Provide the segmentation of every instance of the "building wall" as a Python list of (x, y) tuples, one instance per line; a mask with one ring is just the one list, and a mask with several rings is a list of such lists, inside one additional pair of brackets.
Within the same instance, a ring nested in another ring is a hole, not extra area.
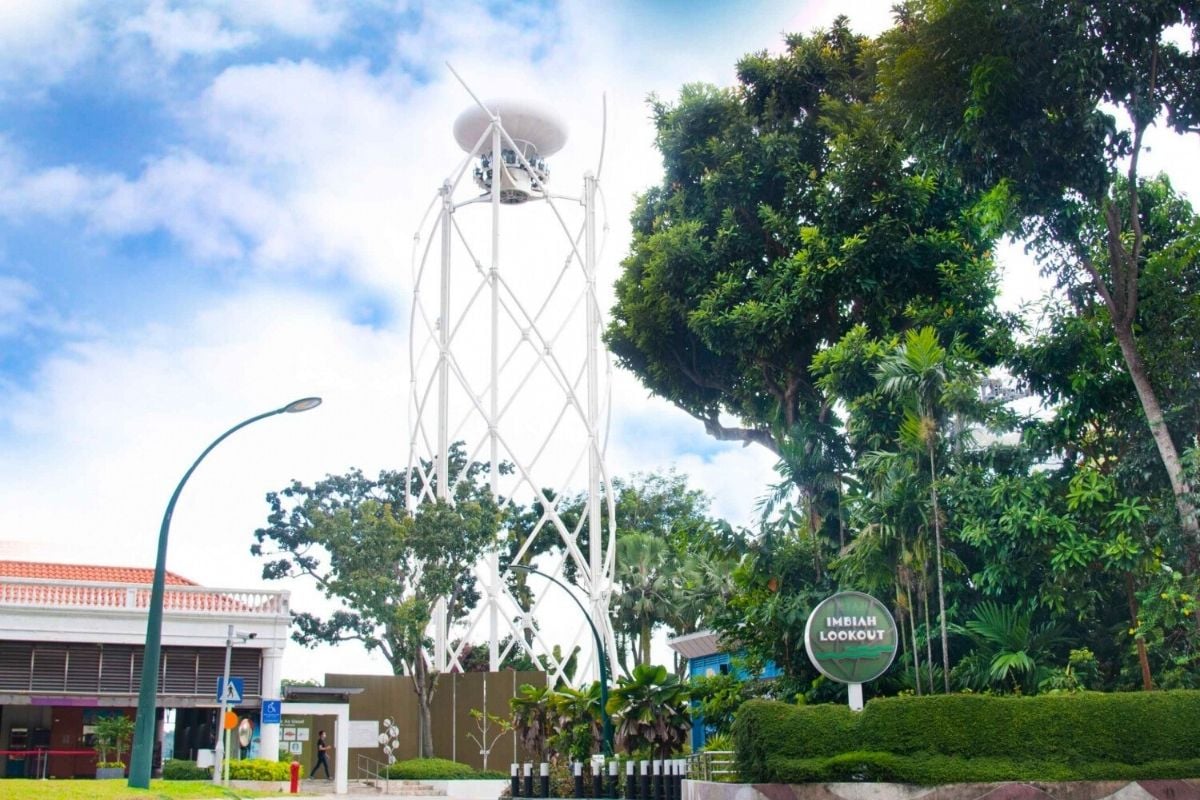
[[(472, 708), (507, 719), (511, 716), (509, 701), (523, 684), (545, 686), (547, 677), (541, 672), (510, 671), (492, 673), (447, 673), (439, 676), (431, 707), (434, 756), (466, 763), (480, 770), (484, 767), (480, 743), (470, 737), (484, 738), (477, 720), (471, 716)], [(326, 674), (325, 687), (360, 688), (365, 691), (350, 698), (350, 718), (352, 723), (376, 721), (381, 732), (384, 718), (392, 718), (399, 729), (399, 746), (395, 754), (398, 761), (418, 756), (417, 733), (418, 710), (411, 677), (400, 676)], [(510, 763), (522, 759), (516, 735), (508, 732), (494, 741), (488, 755), (487, 769), (507, 772)], [(351, 748), (350, 762), (353, 769), (356, 755), (362, 754), (383, 763), (388, 761), (380, 743), (372, 747)], [(491, 725), (487, 739), (495, 738), (497, 729)]]

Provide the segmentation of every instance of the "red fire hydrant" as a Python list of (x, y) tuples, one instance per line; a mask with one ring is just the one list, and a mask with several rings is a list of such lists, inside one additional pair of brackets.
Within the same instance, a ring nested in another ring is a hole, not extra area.
[(297, 794), (299, 789), (301, 766), (299, 762), (295, 760), (293, 760), (290, 765), (290, 793)]

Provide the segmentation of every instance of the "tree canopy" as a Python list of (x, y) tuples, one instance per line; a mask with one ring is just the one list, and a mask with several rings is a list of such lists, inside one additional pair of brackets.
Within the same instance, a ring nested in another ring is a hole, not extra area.
[(479, 600), (473, 571), (483, 552), (495, 542), (502, 512), (482, 479), (487, 473), (486, 464), (466, 463), (462, 449), (456, 446), (450, 459), (452, 479), (465, 469), (467, 479), (455, 481), (455, 502), (424, 503), (413, 507), (402, 473), (384, 471), (374, 481), (355, 469), (342, 476), (329, 476), (311, 487), (295, 481), (283, 491), (268, 493), (269, 512), (267, 526), (256, 531), (252, 553), (268, 559), (262, 574), (269, 579), (304, 576), (312, 578), (327, 596), (346, 606), (323, 619), (307, 611), (294, 614), (294, 639), (303, 644), (356, 640), (386, 656), (395, 673), (412, 675), (422, 716), (421, 753), (426, 756), (433, 754), (429, 708), (436, 678), (428, 668), (430, 642), (426, 634), (435, 603), (444, 599), (449, 621), (460, 619)]

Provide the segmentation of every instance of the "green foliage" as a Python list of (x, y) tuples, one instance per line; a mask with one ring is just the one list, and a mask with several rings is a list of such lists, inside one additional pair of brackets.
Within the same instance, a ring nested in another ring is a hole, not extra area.
[(540, 762), (545, 760), (548, 741), (553, 734), (554, 714), (552, 704), (552, 692), (549, 688), (524, 684), (518, 690), (510, 702), (512, 713), (512, 725), (517, 734), (523, 750), (530, 757)]
[(387, 773), (389, 778), (409, 780), (444, 780), (475, 779), (480, 777), (480, 773), (469, 765), (447, 759), (435, 758), (420, 758), (401, 761), (389, 765)]
[(975, 645), (975, 650), (958, 665), (961, 682), (973, 689), (993, 688), (1002, 691), (1034, 693), (1042, 682), (1049, 678), (1051, 671), (1049, 665), (1052, 649), (1063, 641), (1062, 628), (1052, 623), (1033, 624), (1033, 610), (1026, 610), (985, 600), (973, 609), (972, 616), (963, 627), (955, 630), (966, 635)]
[(608, 712), (617, 717), (616, 744), (631, 754), (644, 746), (650, 748), (658, 758), (667, 758), (684, 746), (691, 724), (688, 708), (689, 693), (687, 687), (665, 667), (641, 664), (635, 667), (631, 676), (618, 678), (617, 686), (609, 693)]
[(554, 752), (564, 755), (575, 761), (585, 761), (593, 753), (602, 752), (602, 725), (600, 701), (600, 685), (598, 681), (582, 689), (575, 689), (565, 686), (560, 687), (551, 693), (550, 702), (555, 732), (551, 742)]
[[(125, 766), (121, 755), (128, 749), (133, 737), (135, 725), (134, 721), (122, 713), (100, 717), (95, 721), (95, 740), (100, 762), (99, 766)], [(115, 759), (110, 762), (106, 756), (110, 749), (115, 751)]]
[(272, 761), (264, 759), (242, 759), (229, 761), (229, 768), (228, 775), (231, 780), (280, 781), (286, 781), (290, 779), (290, 766), (289, 762)]
[[(958, 335), (991, 358), (1004, 337), (992, 304), (996, 284), (990, 257), (991, 234), (966, 211), (970, 201), (950, 179), (911, 160), (875, 104), (878, 47), (839, 18), (827, 31), (788, 36), (784, 55), (749, 54), (738, 65), (739, 87), (726, 91), (703, 85), (684, 85), (677, 103), (652, 102), (665, 180), (642, 196), (633, 215), (633, 242), (616, 287), (617, 300), (606, 339), (618, 359), (652, 391), (701, 420), (715, 438), (760, 443), (787, 460), (817, 517), (833, 512), (837, 503), (833, 483), (808, 479), (838, 469), (846, 455), (829, 394), (813, 380), (812, 367), (819, 355), (861, 325), (877, 338), (923, 324), (937, 325), (948, 339)], [(740, 427), (725, 425), (723, 414), (738, 420)]]
[(882, 698), (871, 701), (859, 715), (842, 706), (793, 706), (767, 701), (751, 701), (744, 706), (733, 728), (740, 774), (749, 782), (792, 782), (836, 780), (885, 780), (930, 785), (946, 782), (1004, 780), (1090, 780), (1157, 777), (1186, 774), (1200, 763), (1188, 732), (1200, 725), (1200, 691), (1113, 694), (1081, 693), (1018, 698), (969, 695)]
[(708, 743), (729, 733), (737, 710), (748, 697), (746, 683), (731, 672), (695, 677), (689, 680), (688, 684), (694, 715), (702, 717), (705, 727), (714, 731), (707, 739)]
[(162, 764), (162, 776), (164, 781), (185, 781), (210, 780), (212, 776), (212, 767), (205, 768), (199, 767), (192, 761), (176, 759), (169, 759)]
[(431, 464), (410, 476), (414, 484), (406, 486), (404, 473), (384, 471), (374, 481), (355, 469), (342, 476), (329, 476), (310, 487), (296, 481), (283, 491), (268, 493), (268, 526), (255, 531), (251, 554), (270, 559), (263, 568), (263, 578), (277, 579), (306, 576), (314, 580), (328, 598), (338, 598), (350, 611), (338, 610), (324, 620), (306, 611), (293, 615), (294, 639), (304, 645), (358, 640), (369, 650), (380, 650), (397, 674), (412, 674), (420, 715), (419, 753), (432, 754), (430, 704), (437, 678), (428, 668), (426, 631), (435, 602), (444, 598), (450, 624), (459, 619), (479, 600), (473, 569), (484, 551), (494, 543), (503, 515), (485, 480), (489, 465), (467, 461), (461, 442), (455, 444), (448, 458), (453, 501), (430, 500), (416, 473), (433, 474)]

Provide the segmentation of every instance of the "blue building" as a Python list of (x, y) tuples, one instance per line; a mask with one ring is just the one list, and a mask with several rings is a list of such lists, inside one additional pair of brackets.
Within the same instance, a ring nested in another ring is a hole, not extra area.
[[(689, 678), (733, 673), (738, 679), (770, 679), (778, 676), (782, 673), (773, 662), (768, 662), (759, 674), (751, 675), (732, 661), (739, 653), (723, 651), (717, 633), (707, 630), (668, 639), (667, 643), (670, 648), (688, 660), (687, 674)], [(702, 717), (696, 715), (691, 733), (692, 752), (699, 752), (713, 731), (705, 725)]]

